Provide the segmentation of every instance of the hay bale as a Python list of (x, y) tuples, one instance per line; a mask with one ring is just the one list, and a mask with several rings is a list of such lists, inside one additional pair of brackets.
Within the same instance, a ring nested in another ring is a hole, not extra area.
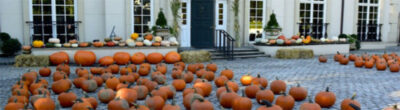
[(201, 50), (199, 51), (184, 51), (180, 53), (181, 57), (183, 62), (188, 63), (206, 62), (212, 61), (211, 60), (211, 53), (209, 51)]
[(309, 58), (313, 58), (314, 55), (313, 50), (309, 49), (293, 48), (295, 49), (279, 49), (276, 53), (276, 58), (283, 59), (296, 59), (305, 58), (303, 59)]
[(15, 57), (15, 62), (14, 66), (19, 67), (29, 67), (44, 66), (48, 66), (50, 64), (49, 57), (50, 56), (43, 55), (37, 56), (25, 54), (21, 54), (23, 55), (19, 55)]

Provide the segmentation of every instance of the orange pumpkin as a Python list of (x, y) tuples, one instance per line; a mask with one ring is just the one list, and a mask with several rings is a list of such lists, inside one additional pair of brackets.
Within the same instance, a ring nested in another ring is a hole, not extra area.
[(399, 72), (399, 70), (400, 68), (398, 63), (394, 63), (390, 65), (389, 68), (391, 72)]
[(260, 90), (260, 87), (257, 85), (249, 85), (251, 86), (247, 86), (245, 89), (245, 93), (247, 97), (251, 98), (255, 98), (256, 97), (256, 93)]
[(191, 104), (191, 110), (214, 110), (214, 107), (212, 103), (207, 100), (203, 98), (194, 98)]
[(203, 90), (204, 94), (204, 96), (209, 96), (211, 94), (212, 90), (212, 86), (209, 82), (205, 82), (207, 81), (203, 79), (202, 82), (200, 82), (196, 83), (192, 86), (196, 88), (201, 88)]
[(137, 98), (137, 94), (136, 90), (135, 90), (129, 87), (134, 83), (132, 83), (127, 87), (129, 88), (123, 88), (118, 90), (116, 94), (116, 97), (120, 97), (121, 99), (125, 99), (130, 105), (136, 102)]
[(216, 98), (219, 98), (219, 102), (223, 107), (227, 108), (231, 108), (232, 106), (232, 104), (235, 99), (240, 97), (239, 95), (234, 92), (231, 91), (231, 90), (225, 82), (225, 92), (224, 92), (218, 97)]
[(129, 109), (129, 105), (128, 101), (124, 100), (125, 99), (120, 99), (118, 96), (117, 98), (113, 100), (108, 103), (108, 110), (127, 110)]
[(152, 110), (161, 110), (165, 103), (165, 100), (160, 96), (154, 96), (150, 94), (149, 95), (149, 99), (148, 97), (145, 101), (146, 106), (150, 108)]
[(106, 80), (106, 86), (111, 89), (116, 90), (117, 85), (120, 83), (119, 79), (115, 77), (112, 76), (112, 77)]
[(268, 86), (268, 80), (265, 78), (261, 77), (261, 75), (259, 74), (257, 74), (257, 77), (253, 78), (252, 83), (254, 85), (259, 85), (265, 88)]
[(262, 106), (258, 108), (256, 109), (258, 110), (283, 110), (280, 106), (276, 105), (273, 105), (270, 101), (264, 100), (263, 99), (261, 103), (265, 105), (266, 106)]
[(93, 46), (96, 47), (103, 47), (104, 45), (104, 43), (102, 42), (93, 42)]
[(154, 40), (153, 39), (153, 35), (148, 33), (149, 34), (146, 34), (144, 38), (150, 41)]
[(33, 105), (34, 109), (37, 110), (54, 110), (56, 107), (56, 105), (54, 101), (49, 97), (43, 97), (45, 98), (40, 98), (35, 101)]
[(104, 89), (100, 90), (97, 94), (99, 100), (103, 103), (107, 103), (114, 99), (115, 95), (115, 92), (111, 89), (107, 88), (107, 85)]
[(163, 55), (161, 53), (155, 52), (153, 53), (151, 53), (147, 55), (146, 60), (147, 61), (151, 64), (156, 64), (161, 63), (163, 59)]
[(320, 55), (318, 59), (319, 59), (319, 62), (324, 63), (328, 62), (327, 61), (327, 58), (325, 56), (321, 55)]
[(96, 56), (92, 51), (88, 51), (80, 50), (76, 52), (74, 56), (75, 63), (79, 65), (85, 66), (89, 66), (93, 65), (96, 61)]
[(211, 62), (212, 63), (207, 64), (206, 67), (207, 69), (211, 71), (216, 72), (218, 68), (216, 64)]
[(324, 108), (328, 108), (334, 105), (336, 100), (336, 97), (334, 93), (329, 91), (329, 86), (328, 88), (327, 86), (326, 91), (319, 92), (315, 97), (315, 99), (316, 103), (320, 105), (320, 106)]
[(83, 101), (82, 99), (78, 99), (74, 102), (76, 103), (71, 107), (71, 110), (93, 110), (93, 108), (90, 102), (86, 101)]
[(125, 52), (116, 52), (113, 57), (116, 62), (116, 64), (121, 65), (125, 65), (129, 63), (130, 61), (130, 57), (129, 53)]
[(301, 87), (299, 83), (298, 83), (296, 87), (293, 87), (289, 90), (289, 94), (297, 101), (301, 101), (305, 99), (306, 99), (308, 93), (306, 89), (303, 87)]
[(70, 80), (65, 77), (64, 78), (64, 79), (59, 80), (52, 83), (52, 89), (54, 93), (58, 94), (66, 91), (70, 89), (71, 85), (71, 84)]
[(172, 52), (168, 52), (165, 56), (165, 62), (171, 64), (181, 61), (181, 57), (180, 54), (174, 51), (170, 51)]
[(191, 104), (194, 99), (195, 101), (195, 98), (203, 98), (203, 96), (199, 94), (196, 93), (196, 90), (194, 93), (190, 93), (184, 96), (183, 100), (183, 104), (186, 109), (189, 110), (191, 109)]
[(98, 62), (101, 66), (108, 66), (114, 63), (114, 61), (113, 57), (109, 56), (105, 56), (101, 58), (100, 58)]
[(245, 93), (243, 90), (242, 94), (243, 92), (243, 96), (241, 97), (236, 98), (233, 102), (232, 104), (233, 106), (232, 105), (232, 110), (251, 110), (252, 106), (252, 102), (249, 98), (245, 97)]
[(354, 104), (353, 107), (354, 105), (357, 106), (359, 108), (361, 108), (361, 104), (357, 101), (355, 100), (356, 94), (352, 94), (354, 95), (350, 98), (347, 98), (342, 101), (341, 106), (341, 110), (354, 110), (354, 108), (349, 104)]
[(47, 67), (44, 67), (39, 70), (39, 74), (43, 77), (47, 77), (51, 75), (51, 69)]
[(281, 92), (285, 92), (286, 90), (286, 83), (284, 81), (280, 80), (277, 78), (276, 77), (276, 81), (275, 79), (271, 84), (270, 88), (274, 93), (275, 94), (280, 94)]
[(274, 100), (274, 94), (271, 90), (263, 88), (264, 89), (259, 90), (256, 94), (256, 101), (260, 104), (264, 103), (261, 101), (263, 100), (267, 100), (265, 101), (273, 102)]
[(14, 102), (10, 102), (6, 105), (4, 106), (4, 110), (20, 110), (24, 109), (25, 105), (22, 103), (20, 103), (15, 100)]
[(77, 99), (77, 95), (75, 93), (68, 90), (69, 91), (66, 91), (62, 93), (58, 96), (58, 100), (61, 106), (64, 107), (72, 107), (70, 106), (74, 105), (74, 101)]
[(253, 77), (248, 74), (243, 76), (242, 76), (240, 80), (243, 86), (246, 86), (251, 84)]
[(300, 106), (300, 110), (321, 110), (321, 109), (320, 105), (319, 105), (315, 103), (314, 104), (311, 98), (312, 97), (309, 97), (309, 102), (304, 103)]
[(61, 52), (57, 52), (50, 55), (49, 58), (50, 62), (54, 65), (58, 65), (60, 64), (67, 63), (68, 65), (69, 61), (69, 57), (67, 53), (63, 51), (59, 51)]
[(282, 95), (278, 97), (277, 98), (275, 103), (277, 103), (275, 104), (283, 108), (283, 110), (292, 110), (294, 106), (295, 102), (294, 98), (292, 96), (288, 95), (287, 96), (285, 92), (282, 92), (283, 95)]
[(165, 106), (161, 109), (164, 110), (181, 110), (180, 107), (181, 106), (174, 104), (176, 103), (174, 99), (173, 98), (171, 104), (169, 104), (163, 105)]
[(131, 62), (135, 64), (140, 64), (144, 63), (146, 57), (144, 53), (140, 52), (136, 52), (138, 53), (133, 54), (133, 56), (131, 56)]

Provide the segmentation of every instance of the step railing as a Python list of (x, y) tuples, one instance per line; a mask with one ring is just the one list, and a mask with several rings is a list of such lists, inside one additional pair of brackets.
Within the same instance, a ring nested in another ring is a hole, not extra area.
[(217, 51), (218, 52), (222, 52), (224, 57), (228, 59), (229, 60), (233, 60), (234, 58), (234, 44), (235, 40), (229, 33), (224, 30), (217, 29), (215, 33), (215, 42), (214, 47)]

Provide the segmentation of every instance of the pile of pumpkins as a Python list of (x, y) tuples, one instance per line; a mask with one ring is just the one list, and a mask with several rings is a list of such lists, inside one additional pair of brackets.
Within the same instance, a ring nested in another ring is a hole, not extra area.
[[(387, 54), (385, 51), (383, 55), (378, 55), (376, 54), (370, 55), (366, 53), (364, 53), (361, 55), (350, 54), (347, 58), (347, 56), (338, 52), (334, 56), (334, 60), (338, 62), (342, 65), (346, 65), (350, 62), (348, 61), (352, 61), (354, 62), (354, 66), (358, 68), (362, 68), (364, 67), (367, 69), (371, 69), (375, 67), (377, 71), (384, 71), (387, 69), (388, 69), (392, 72), (399, 72), (400, 68), (400, 56), (399, 56), (395, 53)], [(319, 60), (322, 64), (323, 63), (327, 62), (327, 58), (324, 56), (319, 56)]]
[(109, 47), (113, 47), (117, 46), (122, 47), (128, 46), (129, 47), (133, 47), (152, 46), (157, 47), (161, 46), (165, 46), (167, 47), (180, 45), (175, 37), (172, 37), (167, 40), (168, 39), (164, 39), (160, 36), (158, 36), (152, 37), (154, 36), (150, 33), (146, 33), (143, 37), (139, 37), (139, 33), (134, 33), (132, 34), (131, 34), (130, 38), (124, 41), (123, 42), (122, 38), (117, 36), (112, 38), (105, 38), (103, 42), (99, 40), (93, 40), (93, 42), (79, 42), (75, 39), (70, 40), (67, 42), (62, 44), (60, 43), (60, 39), (56, 38), (50, 38), (46, 44), (41, 40), (36, 40), (32, 42), (32, 46), (35, 48), (40, 48), (47, 47), (45, 48), (60, 47), (71, 47), (75, 48), (80, 47), (91, 47), (93, 44), (93, 47), (105, 47), (105, 46)]
[[(147, 62), (151, 64), (157, 64), (163, 62), (171, 64), (181, 61), (181, 57), (180, 54), (174, 51), (171, 51), (164, 55), (160, 53), (156, 52), (150, 53), (146, 56), (144, 53), (140, 52), (135, 53), (131, 56), (128, 52), (117, 52), (112, 56), (105, 56), (99, 59), (98, 62), (101, 66), (108, 66), (115, 63), (119, 65), (126, 65), (131, 63), (134, 64), (141, 64), (145, 62)], [(86, 66), (91, 66), (95, 64), (96, 62), (96, 55), (94, 52), (90, 51), (82, 50), (78, 50), (74, 55), (74, 60), (77, 65)], [(68, 53), (64, 52), (65, 51), (61, 51), (51, 54), (49, 57), (50, 62), (54, 65), (58, 65), (61, 64), (66, 63), (68, 64), (70, 60), (69, 57)]]
[(256, 39), (257, 44), (258, 43), (270, 45), (285, 45), (287, 46), (294, 45), (307, 44), (305, 45), (312, 43), (319, 43), (323, 42), (324, 43), (341, 42), (347, 42), (347, 40), (346, 38), (342, 38), (340, 39), (337, 37), (333, 37), (329, 39), (327, 39), (323, 37), (320, 39), (315, 39), (313, 38), (309, 35), (305, 37), (298, 34), (299, 35), (294, 35), (290, 38), (287, 38), (283, 35), (278, 36), (277, 39)]
[[(256, 100), (259, 104), (263, 104), (256, 110), (289, 110), (293, 109), (295, 101), (305, 100), (308, 95), (307, 89), (300, 86), (300, 85), (290, 88), (289, 94), (286, 94), (286, 83), (278, 78), (270, 83), (270, 89), (267, 89), (268, 85), (268, 80), (258, 75), (255, 77), (248, 75), (243, 75), (240, 79), (241, 86), (237, 82), (233, 81), (235, 74), (231, 69), (226, 68), (216, 77), (218, 66), (214, 63), (210, 63), (206, 65), (201, 63), (191, 64), (186, 64), (183, 62), (175, 62), (171, 71), (171, 73), (167, 73), (168, 69), (166, 64), (160, 63), (155, 65), (155, 69), (151, 70), (152, 66), (148, 63), (140, 63), (138, 69), (136, 64), (131, 64), (121, 67), (116, 64), (112, 64), (105, 67), (92, 67), (88, 69), (80, 67), (71, 72), (69, 64), (58, 64), (54, 73), (49, 67), (43, 67), (38, 72), (34, 71), (30, 71), (22, 75), (20, 80), (13, 85), (11, 90), (12, 96), (8, 98), (8, 103), (3, 110), (28, 109), (26, 105), (31, 104), (35, 110), (53, 110), (59, 107), (72, 107), (71, 110), (92, 110), (97, 108), (99, 102), (107, 104), (107, 109), (112, 110), (181, 110), (180, 106), (176, 103), (174, 98), (177, 92), (182, 92), (183, 99), (182, 103), (185, 109), (198, 110), (214, 110), (216, 103), (211, 102), (205, 98), (215, 93), (221, 107), (228, 108), (235, 110), (249, 110), (253, 109), (252, 100)], [(336, 98), (335, 94), (327, 89), (318, 93), (315, 97), (316, 104), (309, 98), (309, 102), (304, 103), (300, 106), (300, 110), (319, 110), (323, 107), (330, 107), (335, 104)], [(361, 104), (354, 99), (355, 95), (352, 98), (344, 99), (341, 104), (341, 110), (360, 110)], [(79, 97), (70, 89), (80, 89), (85, 92), (83, 97)], [(48, 81), (39, 77), (52, 77), (53, 83), (48, 83)], [(86, 93), (97, 92), (97, 97), (90, 97)], [(173, 80), (170, 84), (167, 84), (167, 75), (171, 76)], [(146, 105), (140, 105), (135, 102), (138, 100), (144, 100)], [(78, 77), (73, 79), (69, 76), (74, 72)], [(53, 100), (50, 95), (58, 95), (57, 100)], [(282, 94), (276, 98), (275, 104), (272, 104), (276, 94)], [(213, 90), (214, 84), (219, 89)], [(239, 94), (239, 88), (245, 88), (241, 90), (241, 94)], [(193, 86), (189, 87), (191, 82)], [(103, 89), (97, 90), (103, 86)], [(170, 103), (166, 102), (171, 99)]]

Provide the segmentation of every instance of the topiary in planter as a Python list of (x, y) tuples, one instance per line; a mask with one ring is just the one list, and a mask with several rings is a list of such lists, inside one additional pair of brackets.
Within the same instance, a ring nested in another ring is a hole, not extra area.
[(21, 49), (21, 43), (16, 39), (10, 39), (5, 41), (4, 40), (3, 45), (1, 49), (5, 55), (10, 56), (11, 56), (20, 51)]

